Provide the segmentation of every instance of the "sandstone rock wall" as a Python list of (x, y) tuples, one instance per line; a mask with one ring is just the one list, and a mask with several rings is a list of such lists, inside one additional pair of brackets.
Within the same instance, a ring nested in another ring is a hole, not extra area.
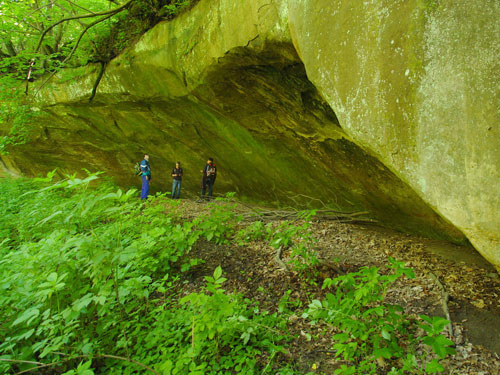
[(198, 189), (198, 171), (208, 155), (215, 157), (221, 172), (216, 185), (219, 191), (237, 191), (240, 195), (267, 202), (314, 204), (316, 198), (331, 206), (347, 210), (368, 209), (373, 217), (387, 225), (416, 233), (459, 240), (463, 232), (489, 261), (500, 266), (500, 146), (500, 65), (500, 4), (492, 0), (453, 1), (449, 0), (369, 1), (292, 0), (260, 1), (203, 0), (189, 12), (168, 23), (162, 23), (144, 35), (139, 42), (109, 65), (93, 103), (87, 103), (97, 68), (89, 66), (86, 71), (64, 72), (50, 88), (43, 91), (40, 106), (45, 114), (39, 121), (39, 131), (31, 144), (11, 151), (11, 157), (2, 159), (9, 169), (32, 175), (57, 166), (64, 172), (84, 167), (108, 171), (123, 185), (138, 184), (130, 175), (131, 164), (146, 150), (152, 155), (152, 164), (156, 174), (153, 185), (163, 191), (170, 187), (169, 168), (179, 158), (188, 172), (183, 189), (195, 193)]
[(294, 42), (305, 65), (308, 76), (334, 110), (344, 130), (358, 143), (373, 151), (381, 161), (419, 194), (429, 205), (463, 231), (480, 252), (498, 267), (500, 258), (500, 2), (491, 0), (391, 1), (342, 1), (312, 0), (308, 1), (290, 1), (289, 22)]

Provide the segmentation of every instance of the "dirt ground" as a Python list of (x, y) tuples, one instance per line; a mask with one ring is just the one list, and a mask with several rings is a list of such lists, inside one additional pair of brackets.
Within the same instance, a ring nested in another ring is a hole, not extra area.
[[(338, 271), (345, 272), (357, 271), (362, 266), (382, 266), (388, 263), (389, 256), (402, 261), (415, 270), (416, 277), (412, 279), (405, 278), (398, 281), (388, 293), (388, 301), (403, 306), (407, 313), (445, 316), (445, 309), (449, 310), (454, 336), (449, 336), (456, 344), (456, 355), (444, 361), (447, 374), (474, 375), (500, 375), (500, 298), (500, 279), (498, 273), (472, 248), (406, 235), (369, 224), (349, 224), (328, 220), (312, 222), (314, 236), (318, 239), (317, 250), (318, 257), (327, 265), (334, 264), (339, 267), (322, 266), (319, 270), (320, 278), (338, 276)], [(210, 242), (201, 241), (190, 255), (205, 259), (205, 263), (194, 268), (186, 275), (188, 282), (185, 293), (197, 290), (204, 284), (203, 276), (211, 274), (217, 266), (221, 266), (228, 281), (224, 285), (225, 290), (238, 292), (258, 301), (262, 310), (276, 311), (280, 300), (287, 291), (291, 291), (290, 298), (297, 301), (298, 310), (306, 307), (313, 297), (317, 298), (323, 294), (320, 279), (316, 286), (306, 282), (296, 272), (283, 270), (275, 260), (276, 250), (269, 246), (263, 241), (253, 242), (246, 246), (228, 245), (218, 246)], [(303, 330), (304, 321), (294, 314), (290, 318), (290, 333), (295, 337), (286, 356), (294, 359), (298, 371), (331, 374), (338, 365), (331, 350), (331, 341), (320, 334), (309, 342)], [(177, 209), (189, 218), (207, 212), (209, 205), (186, 200), (181, 202)], [(288, 255), (285, 251), (282, 258), (286, 262)], [(238, 210), (245, 212), (246, 208), (239, 205)]]

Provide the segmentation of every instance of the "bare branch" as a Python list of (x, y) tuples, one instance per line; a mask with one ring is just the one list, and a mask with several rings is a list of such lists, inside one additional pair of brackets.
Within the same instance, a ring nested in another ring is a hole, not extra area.
[[(96, 13), (80, 15), (69, 17), (64, 18), (52, 24), (44, 30), (40, 37), (39, 42), (35, 51), (36, 54), (41, 46), (44, 38), (46, 34), (56, 26), (64, 22), (86, 18), (91, 18), (99, 16), (105, 16), (86, 26), (79, 36), (73, 48), (70, 53), (65, 59), (62, 64), (66, 63), (73, 55), (77, 48), (81, 40), (86, 33), (90, 28), (103, 21), (119, 13), (127, 8), (134, 0), (129, 0), (128, 2), (121, 6), (112, 10)], [(39, 93), (40, 91), (45, 85), (55, 74), (54, 71), (48, 78), (38, 89), (35, 95)], [(25, 95), (27, 95), (29, 91), (29, 81), (27, 78), (26, 83)], [(28, 78), (30, 74), (32, 69), (32, 64), (29, 69)]]
[(128, 7), (134, 0), (129, 0), (128, 2), (121, 6), (117, 8), (107, 11), (95, 13), (91, 13), (69, 17), (64, 18), (57, 21), (52, 24), (45, 29), (42, 33), (39, 40), (35, 53), (39, 51), (44, 38), (46, 34), (56, 26), (64, 22), (80, 19), (86, 18), (90, 18), (99, 16), (103, 16), (112, 14), (113, 15), (118, 13), (122, 11)]
[(449, 299), (449, 295), (443, 285), (435, 274), (431, 272), (429, 275), (436, 283), (438, 286), (441, 292), (441, 298), (442, 296), (441, 302), (443, 311), (445, 314), (446, 318), (449, 322), (447, 326), (451, 337), (454, 338), (454, 336), (452, 324), (452, 320), (450, 316), (448, 305)]
[(32, 364), (43, 365), (43, 363), (34, 361), (19, 360), (7, 359), (0, 358), (0, 361), (8, 362), (13, 363), (21, 363)]
[[(117, 10), (116, 13), (108, 14), (108, 15), (97, 20), (91, 23), (85, 27), (85, 28), (80, 34), (75, 44), (70, 52), (66, 58), (62, 61), (61, 65), (64, 65), (71, 58), (78, 47), (81, 40), (88, 30), (92, 27), (101, 22), (106, 20), (106, 19), (110, 18), (120, 11)], [(38, 89), (34, 95), (35, 96), (39, 93), (44, 86), (50, 81), (57, 72), (58, 71), (54, 71), (41, 85)], [(27, 83), (26, 94), (28, 93), (28, 81)]]
[(90, 13), (95, 14), (95, 12), (93, 12), (90, 10), (83, 7), (78, 4), (73, 2), (74, 1), (66, 0), (68, 3), (74, 6)]
[(282, 257), (282, 246), (280, 246), (277, 250), (275, 255), (274, 258), (275, 261), (283, 270), (288, 271), (289, 269), (287, 265), (283, 262)]
[[(67, 9), (59, 3), (55, 4), (64, 12), (65, 12), (72, 15), (77, 15), (77, 14), (73, 8), (72, 6), (70, 11)], [(86, 24), (78, 19), (76, 21), (83, 27), (87, 26), (86, 25)]]
[(53, 0), (53, 1), (39, 7), (33, 10), (32, 12), (25, 16), (27, 18), (34, 14), (35, 13), (43, 9), (44, 8), (52, 6), (57, 0)]

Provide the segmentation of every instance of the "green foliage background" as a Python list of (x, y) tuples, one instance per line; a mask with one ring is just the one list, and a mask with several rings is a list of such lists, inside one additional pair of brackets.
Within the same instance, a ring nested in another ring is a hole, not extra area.
[[(29, 136), (31, 121), (35, 113), (30, 110), (38, 90), (28, 91), (29, 85), (26, 81), (28, 76), (30, 82), (39, 80), (37, 87), (46, 84), (53, 74), (66, 67), (80, 67), (92, 63), (101, 63), (103, 67), (135, 41), (147, 30), (162, 20), (174, 17), (191, 4), (191, 0), (47, 0), (35, 0), (17, 1), (7, 0), (0, 3), (0, 153), (6, 153), (9, 145), (23, 144)], [(111, 11), (126, 5), (126, 7), (110, 17), (94, 16), (69, 20), (58, 24), (49, 30), (50, 26), (61, 20)], [(83, 36), (79, 42), (80, 36), (84, 31)], [(27, 90), (29, 95), (22, 94)]]
[(224, 281), (220, 267), (207, 280), (206, 289), (179, 299), (179, 280), (181, 273), (200, 261), (188, 256), (193, 246), (201, 237), (222, 243), (230, 231), (232, 214), (218, 212), (186, 222), (165, 211), (165, 205), (176, 204), (160, 196), (143, 205), (138, 201), (134, 190), (125, 193), (105, 184), (89, 189), (89, 183), (98, 177), (92, 174), (83, 180), (71, 176), (55, 185), (40, 181), (5, 180), (0, 185), (0, 237), (0, 372), (15, 373), (35, 366), (20, 361), (61, 363), (53, 369), (70, 374), (76, 373), (131, 374), (146, 371), (164, 374), (217, 374), (232, 370), (242, 374), (253, 374), (260, 365), (257, 360), (262, 355), (270, 356), (283, 348), (279, 345), (286, 337), (278, 331), (286, 326), (286, 320), (249, 307), (253, 302), (237, 294), (228, 294), (221, 288)]
[[(100, 173), (89, 173), (85, 180), (70, 176), (59, 182), (51, 182), (55, 171), (44, 178), (29, 180), (1, 179), (0, 184), (0, 350), (0, 372), (14, 374), (46, 370), (67, 375), (118, 374), (273, 374), (288, 375), (305, 373), (297, 370), (293, 360), (273, 360), (286, 351), (292, 337), (287, 333), (290, 315), (303, 316), (301, 336), (330, 342), (339, 364), (335, 374), (378, 374), (380, 359), (389, 362), (391, 375), (440, 373), (444, 370), (440, 360), (453, 353), (452, 343), (441, 332), (448, 323), (444, 318), (407, 317), (402, 307), (385, 303), (386, 290), (401, 277), (413, 277), (412, 271), (394, 259), (386, 272), (371, 268), (325, 280), (324, 287), (330, 289), (323, 299), (312, 297), (310, 305), (303, 310), (301, 300), (292, 300), (288, 290), (273, 313), (259, 309), (257, 301), (224, 290), (223, 270), (218, 267), (207, 277), (205, 287), (191, 293), (183, 293), (184, 272), (205, 260), (191, 257), (191, 252), (200, 240), (235, 246), (249, 241), (264, 240), (271, 246), (289, 251), (292, 270), (302, 277), (305, 283), (315, 283), (317, 259), (314, 248), (316, 243), (310, 228), (314, 211), (300, 213), (298, 222), (284, 221), (277, 225), (266, 225), (258, 221), (237, 232), (237, 226), (245, 226), (231, 204), (211, 203), (208, 212), (189, 220), (183, 219), (175, 208), (179, 203), (160, 194), (144, 203), (138, 200), (135, 189), (125, 192), (108, 183), (96, 181)], [(324, 327), (323, 333), (314, 337), (306, 331), (308, 326), (318, 324)]]

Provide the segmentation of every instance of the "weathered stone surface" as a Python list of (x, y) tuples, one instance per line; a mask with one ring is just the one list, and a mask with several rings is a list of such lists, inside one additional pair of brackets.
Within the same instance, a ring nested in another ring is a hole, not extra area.
[(499, 66), (500, 7), (496, 1), (478, 0), (466, 1), (394, 1), (364, 2), (316, 0), (262, 1), (202, 0), (195, 8), (171, 22), (160, 24), (109, 65), (93, 103), (87, 103), (97, 68), (89, 66), (85, 71), (67, 72), (48, 90), (44, 90), (40, 105), (47, 115), (39, 119), (39, 131), (31, 144), (11, 151), (11, 156), (3, 160), (8, 169), (32, 175), (56, 168), (69, 172), (83, 167), (107, 171), (122, 185), (138, 184), (131, 175), (132, 164), (145, 150), (152, 155), (153, 186), (168, 191), (170, 166), (178, 159), (183, 162), (186, 173), (183, 191), (198, 192), (199, 170), (208, 156), (215, 157), (220, 173), (215, 187), (220, 191), (237, 191), (240, 195), (266, 202), (316, 202), (300, 195), (311, 196), (339, 209), (354, 210), (367, 209), (377, 219), (395, 228), (460, 241), (463, 232), (489, 261), (499, 266), (500, 207)]
[(371, 150), (384, 164), (412, 187), (429, 205), (463, 231), (480, 252), (498, 268), (500, 261), (500, 3), (492, 0), (392, 1), (363, 2), (312, 0), (308, 1), (290, 1), (290, 26), (294, 42), (306, 68), (308, 76), (334, 110), (343, 128), (355, 141)]

